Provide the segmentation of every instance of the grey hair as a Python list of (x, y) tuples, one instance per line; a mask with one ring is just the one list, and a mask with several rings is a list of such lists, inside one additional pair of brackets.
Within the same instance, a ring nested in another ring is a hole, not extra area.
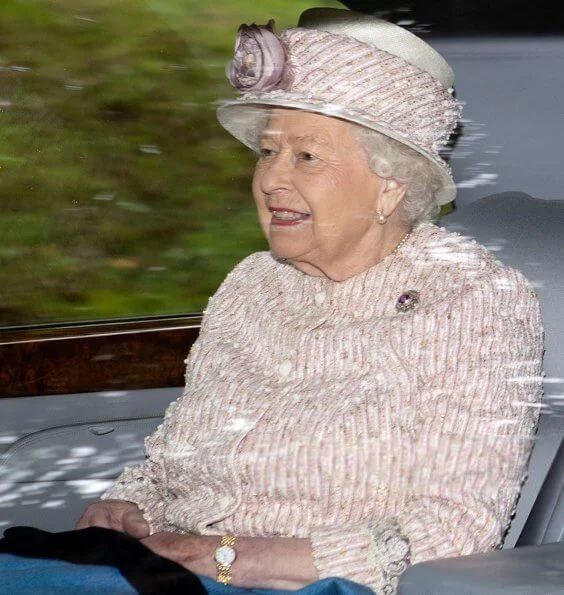
[[(393, 178), (406, 186), (406, 193), (400, 205), (402, 218), (407, 223), (412, 226), (418, 223), (435, 219), (438, 215), (440, 209), (435, 199), (435, 194), (441, 187), (441, 181), (436, 169), (428, 159), (409, 147), (374, 130), (349, 122), (353, 135), (359, 142), (366, 154), (369, 166), (377, 175), (384, 179)], [(271, 109), (256, 108), (256, 113), (244, 136), (246, 144), (258, 152), (258, 141), (271, 115)]]
[(402, 218), (407, 223), (411, 225), (435, 219), (439, 213), (439, 207), (435, 199), (435, 193), (441, 188), (441, 181), (436, 169), (428, 159), (409, 147), (376, 131), (357, 125), (352, 123), (351, 127), (354, 136), (358, 139), (366, 154), (370, 168), (379, 176), (384, 179), (393, 178), (406, 186), (406, 193), (400, 205)]

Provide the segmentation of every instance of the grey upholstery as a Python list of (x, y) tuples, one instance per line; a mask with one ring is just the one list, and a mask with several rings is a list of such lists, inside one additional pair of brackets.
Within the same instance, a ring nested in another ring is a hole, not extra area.
[(564, 591), (564, 542), (539, 546), (518, 548), (456, 558), (437, 560), (412, 566), (402, 576), (398, 590), (398, 595), (562, 595)]
[[(483, 199), (443, 219), (446, 227), (474, 237), (493, 251), (500, 260), (521, 270), (531, 281), (540, 298), (545, 331), (545, 399), (537, 438), (529, 466), (529, 478), (523, 488), (517, 512), (503, 550), (488, 553), (415, 564), (401, 576), (398, 595), (477, 595), (490, 594), (549, 595), (564, 594), (564, 344), (564, 201), (544, 201), (519, 193), (504, 193)], [(528, 546), (511, 549), (520, 534), (518, 546)]]
[(4, 528), (13, 525), (32, 525), (42, 529), (54, 531), (70, 530), (89, 503), (99, 498), (100, 494), (111, 485), (124, 466), (136, 463), (144, 459), (144, 438), (154, 430), (161, 421), (165, 406), (180, 394), (181, 388), (115, 392), (0, 399), (0, 536)]
[(564, 201), (549, 201), (533, 198), (521, 192), (497, 194), (484, 198), (445, 217), (442, 222), (447, 228), (472, 236), (491, 250), (499, 260), (522, 271), (532, 284), (540, 299), (545, 333), (544, 382), (544, 403), (536, 441), (529, 467), (529, 477), (522, 490), (516, 516), (507, 537), (505, 547), (512, 547), (516, 542), (532, 507), (564, 434), (564, 325)]
[(517, 546), (525, 546), (564, 541), (564, 440), (562, 440), (560, 447), (542, 486), (534, 505), (517, 542)]

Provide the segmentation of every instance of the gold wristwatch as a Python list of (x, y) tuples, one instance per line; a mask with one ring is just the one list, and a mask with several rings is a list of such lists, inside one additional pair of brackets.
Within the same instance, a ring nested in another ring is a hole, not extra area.
[(217, 567), (217, 582), (226, 585), (230, 585), (232, 580), (231, 573), (231, 567), (237, 556), (235, 548), (236, 536), (223, 536), (221, 539), (220, 546), (215, 550), (214, 557)]

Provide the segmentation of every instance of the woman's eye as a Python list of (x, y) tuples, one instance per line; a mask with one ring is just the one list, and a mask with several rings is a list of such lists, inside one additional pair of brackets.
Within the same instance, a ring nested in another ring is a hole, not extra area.
[(265, 148), (261, 148), (259, 153), (261, 157), (266, 158), (272, 156), (274, 153), (275, 152), (271, 149)]
[(316, 156), (311, 153), (307, 152), (301, 152), (299, 155), (300, 158), (304, 161), (308, 161), (308, 162), (317, 160), (316, 159)]

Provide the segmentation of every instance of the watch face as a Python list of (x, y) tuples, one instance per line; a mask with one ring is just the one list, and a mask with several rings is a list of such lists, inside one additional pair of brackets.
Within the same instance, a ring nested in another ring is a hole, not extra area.
[(236, 552), (234, 548), (225, 545), (217, 548), (215, 552), (215, 559), (218, 563), (223, 564), (232, 564), (236, 557)]

